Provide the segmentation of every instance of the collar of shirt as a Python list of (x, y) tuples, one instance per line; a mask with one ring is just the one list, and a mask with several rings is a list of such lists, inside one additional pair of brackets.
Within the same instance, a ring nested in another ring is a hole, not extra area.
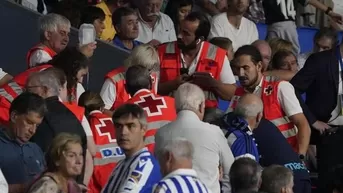
[(170, 173), (166, 176), (163, 178), (166, 179), (176, 176), (181, 175), (185, 175), (195, 177), (197, 177), (197, 174), (195, 170), (191, 169), (181, 168), (183, 169), (178, 169)]
[[(262, 84), (264, 77), (263, 75), (259, 83), (255, 88), (253, 93), (255, 94), (259, 94), (262, 87)], [(248, 91), (245, 89), (246, 92), (250, 92)]]
[(198, 119), (196, 120), (201, 121), (195, 112), (188, 110), (182, 110), (177, 113), (177, 117), (187, 117), (187, 120), (194, 119)]
[(148, 89), (141, 89), (137, 91), (134, 95), (135, 96), (143, 92), (147, 92), (151, 93), (152, 92)]
[[(137, 11), (138, 19), (145, 24), (148, 24), (146, 21), (145, 22), (141, 15), (139, 10), (137, 8)], [(154, 26), (156, 26), (161, 20), (161, 16), (159, 11), (156, 22)]]
[(97, 113), (103, 113), (99, 110), (94, 110), (90, 112), (89, 115), (91, 115)]
[(123, 49), (130, 51), (137, 46), (141, 44), (142, 44), (142, 43), (136, 40), (132, 40), (133, 46), (133, 48), (131, 49), (127, 48), (120, 39), (117, 35), (116, 35), (113, 40), (113, 44)]
[[(200, 56), (203, 46), (203, 42), (201, 42), (201, 46), (198, 53), (197, 54), (196, 58), (192, 61), (190, 66), (188, 67), (189, 71), (189, 74), (193, 74), (195, 72)], [(182, 68), (186, 68), (186, 63), (184, 57), (184, 55), (181, 50), (180, 52), (181, 66)]]
[(148, 151), (147, 147), (145, 147), (136, 152), (131, 156), (129, 157), (125, 155), (126, 156), (126, 160), (132, 159), (133, 158), (137, 155), (141, 153), (141, 152)]
[(1, 129), (0, 132), (0, 140), (6, 143), (14, 143), (20, 145), (18, 146), (29, 145), (29, 143), (21, 143), (16, 139), (11, 138), (6, 132), (4, 129)]

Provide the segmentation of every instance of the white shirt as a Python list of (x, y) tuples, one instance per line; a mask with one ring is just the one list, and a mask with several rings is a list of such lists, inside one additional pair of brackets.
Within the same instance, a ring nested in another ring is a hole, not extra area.
[(212, 18), (211, 26), (211, 30), (209, 35), (209, 39), (213, 38), (214, 37), (224, 37), (229, 38), (232, 42), (233, 46), (233, 50), (235, 51), (240, 47), (244, 45), (248, 45), (252, 43), (256, 40), (258, 39), (258, 31), (255, 23), (249, 20), (244, 17), (242, 18), (241, 23), (239, 29), (238, 29), (231, 24), (228, 19), (227, 14), (228, 13), (221, 13)]
[(222, 183), (224, 192), (231, 192), (229, 177), (229, 172), (234, 159), (234, 158), (223, 133), (219, 127), (208, 123), (202, 122), (194, 112), (186, 110), (178, 112), (176, 120), (160, 128), (155, 135), (155, 153), (159, 147), (163, 147), (165, 142), (169, 139), (180, 137), (185, 138), (192, 143), (194, 147), (193, 164), (193, 168), (197, 173), (199, 178), (206, 186), (209, 189), (214, 193), (220, 193), (219, 176), (219, 171), (218, 167), (220, 163), (223, 168), (223, 178)]
[(147, 43), (154, 39), (159, 41), (162, 44), (168, 42), (172, 42), (177, 40), (173, 21), (171, 19), (168, 15), (165, 14), (160, 12), (160, 15), (153, 29), (144, 21), (143, 20), (138, 11), (139, 21), (138, 23), (139, 27), (139, 34), (136, 40), (141, 42), (143, 43)]
[[(296, 96), (294, 88), (292, 84), (291, 84), (287, 81), (281, 81), (279, 84), (277, 94), (278, 101), (282, 108), (282, 109), (286, 115), (287, 116), (289, 117), (299, 113), (303, 113), (302, 109), (298, 100)], [(262, 84), (263, 78), (262, 78), (259, 84), (255, 89), (254, 94), (261, 96), (262, 90)]]
[(31, 54), (29, 61), (29, 64), (30, 68), (36, 66), (38, 64), (47, 62), (51, 60), (52, 58), (46, 51), (39, 49), (37, 50)]
[(82, 84), (81, 83), (77, 83), (76, 89), (77, 103), (80, 97), (85, 91), (85, 90)]
[(338, 92), (337, 103), (336, 108), (332, 111), (330, 120), (328, 122), (329, 124), (336, 125), (343, 125), (343, 116), (341, 114), (341, 108), (342, 110), (341, 104), (341, 100), (340, 98), (343, 93), (343, 87), (341, 73), (341, 66), (339, 62), (338, 61), (339, 69), (339, 75), (338, 79), (339, 81), (338, 88)]
[(2, 68), (0, 68), (0, 80), (4, 78), (7, 74), (7, 73), (2, 70)]
[(105, 107), (103, 108), (107, 109), (111, 109), (111, 108), (115, 102), (116, 96), (116, 88), (114, 84), (111, 80), (107, 78), (104, 83), (100, 92), (100, 95), (103, 101), (104, 101)]
[[(228, 60), (227, 56), (225, 56), (222, 69), (220, 73), (220, 81), (225, 84), (235, 84), (236, 82), (235, 78), (232, 71), (229, 60)], [(195, 72), (197, 67), (201, 52), (201, 51), (199, 51), (197, 54), (196, 58), (194, 59), (188, 69), (189, 71), (187, 72), (191, 75)], [(184, 56), (181, 51), (181, 67), (183, 66), (184, 60)], [(200, 50), (201, 50), (202, 50), (203, 44), (203, 42), (202, 41)]]
[(8, 184), (0, 168), (0, 193), (8, 193)]
[[(21, 4), (26, 7), (32, 10), (37, 11), (39, 10), (37, 10), (38, 6), (38, 1), (36, 0), (22, 0), (22, 3)], [(43, 14), (47, 14), (47, 9), (45, 4), (43, 0), (42, 2), (43, 2), (44, 9), (42, 13)]]
[(191, 169), (181, 168), (183, 169), (178, 169), (173, 171), (163, 178), (160, 182), (155, 185), (152, 192), (155, 193), (171, 193), (190, 192), (196, 192), (211, 193), (211, 191), (207, 189), (207, 188), (198, 178), (197, 174), (195, 170)]

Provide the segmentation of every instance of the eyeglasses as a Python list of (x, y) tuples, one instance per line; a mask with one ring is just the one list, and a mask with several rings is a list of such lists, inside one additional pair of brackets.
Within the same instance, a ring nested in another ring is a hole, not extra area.
[(39, 85), (41, 86), (28, 86), (24, 88), (23, 89), (24, 93), (26, 91), (28, 91), (33, 88), (41, 87), (45, 87), (43, 86)]

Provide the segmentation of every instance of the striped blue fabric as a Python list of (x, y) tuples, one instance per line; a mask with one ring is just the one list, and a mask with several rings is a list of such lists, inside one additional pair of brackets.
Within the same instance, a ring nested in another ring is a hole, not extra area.
[(147, 149), (148, 148), (144, 148), (133, 156), (119, 162), (102, 191), (102, 193), (113, 193), (117, 192), (124, 193), (133, 193), (131, 192), (140, 193), (151, 193), (154, 184), (158, 182), (161, 179), (160, 168), (157, 161)]
[(165, 178), (155, 185), (153, 193), (206, 193), (210, 193), (211, 191), (207, 189), (207, 188), (198, 178), (195, 171), (191, 169), (178, 169), (165, 177)]

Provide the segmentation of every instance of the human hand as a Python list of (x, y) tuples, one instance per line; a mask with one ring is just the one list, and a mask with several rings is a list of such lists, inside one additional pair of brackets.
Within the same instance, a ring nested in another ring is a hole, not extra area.
[(190, 82), (197, 85), (203, 89), (205, 90), (209, 90), (215, 86), (215, 83), (216, 81), (210, 73), (204, 72), (195, 72), (192, 76), (192, 78)]
[(92, 57), (94, 53), (94, 51), (96, 48), (97, 43), (96, 41), (85, 45), (80, 45), (79, 49), (81, 53), (82, 53), (88, 58)]
[(155, 39), (154, 39), (149, 42), (147, 43), (150, 44), (152, 46), (156, 47), (161, 44), (161, 42)]
[(179, 75), (174, 81), (175, 86), (177, 87), (188, 81), (190, 78), (191, 77), (187, 74), (181, 74), (183, 75)]
[(320, 134), (326, 133), (325, 132), (326, 130), (330, 128), (331, 128), (328, 124), (321, 121), (317, 121), (311, 125), (313, 126), (313, 127), (320, 132)]
[(343, 24), (343, 16), (339, 14), (332, 11), (330, 11), (328, 15), (330, 16), (332, 20), (339, 24)]

